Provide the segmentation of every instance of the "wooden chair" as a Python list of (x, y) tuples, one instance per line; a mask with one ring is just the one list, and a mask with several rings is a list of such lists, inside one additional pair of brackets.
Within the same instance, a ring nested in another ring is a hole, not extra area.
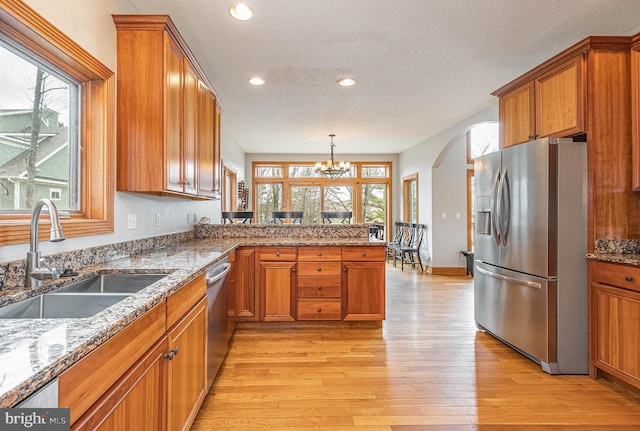
[(409, 236), (400, 244), (394, 247), (393, 252), (394, 266), (396, 266), (396, 260), (401, 260), (401, 269), (404, 270), (404, 263), (411, 263), (412, 267), (415, 267), (416, 263), (416, 258), (421, 270), (424, 271), (420, 253), (420, 249), (426, 230), (426, 225), (413, 223), (404, 223), (409, 230)]
[(321, 215), (322, 223), (330, 223), (328, 224), (334, 223), (333, 219), (340, 220), (339, 223), (351, 224), (352, 212), (350, 211), (339, 212), (335, 211), (321, 211)]
[(282, 224), (284, 219), (290, 219), (292, 224), (302, 224), (303, 215), (303, 211), (272, 211), (273, 224)]
[(224, 224), (229, 223), (233, 224), (235, 219), (238, 224), (251, 224), (254, 216), (254, 211), (236, 211), (234, 212), (222, 212), (222, 223)]

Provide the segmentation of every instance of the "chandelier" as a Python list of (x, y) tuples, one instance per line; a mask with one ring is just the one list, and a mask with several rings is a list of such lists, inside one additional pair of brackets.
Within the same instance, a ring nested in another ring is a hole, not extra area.
[(347, 173), (350, 169), (350, 163), (348, 162), (341, 161), (337, 164), (334, 160), (334, 149), (335, 145), (333, 141), (335, 134), (330, 134), (329, 136), (331, 140), (330, 145), (331, 150), (330, 155), (330, 160), (327, 160), (326, 163), (316, 162), (315, 166), (315, 170), (321, 174), (332, 180), (337, 178)]

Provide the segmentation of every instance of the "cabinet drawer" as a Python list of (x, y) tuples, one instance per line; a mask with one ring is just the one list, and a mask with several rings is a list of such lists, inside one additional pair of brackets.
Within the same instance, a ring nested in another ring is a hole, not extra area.
[(167, 329), (172, 326), (191, 308), (206, 294), (206, 290), (205, 275), (203, 274), (184, 286), (167, 298)]
[(296, 261), (296, 247), (262, 247), (260, 251), (260, 261)]
[(297, 315), (298, 320), (341, 320), (340, 309), (340, 299), (304, 299), (298, 300)]
[(619, 287), (640, 292), (640, 268), (617, 264), (601, 262), (591, 262), (591, 273), (592, 281)]
[(342, 256), (340, 247), (300, 247), (298, 250), (298, 261), (340, 261)]
[(370, 247), (364, 246), (355, 246), (351, 247), (343, 247), (342, 250), (343, 261), (385, 261), (385, 247), (381, 246), (374, 246)]
[(298, 277), (298, 285), (297, 294), (298, 298), (332, 297), (339, 298), (341, 295), (341, 276), (309, 276), (307, 277)]
[(333, 276), (341, 274), (341, 262), (299, 262), (298, 265), (298, 272), (299, 276), (308, 276), (331, 275)]

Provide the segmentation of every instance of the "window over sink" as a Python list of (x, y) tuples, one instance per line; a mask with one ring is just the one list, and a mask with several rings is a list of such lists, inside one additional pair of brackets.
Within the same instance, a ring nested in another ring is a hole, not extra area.
[[(30, 193), (34, 203), (41, 197), (60, 198), (61, 209), (68, 209), (71, 217), (62, 221), (66, 238), (113, 232), (114, 136), (114, 73), (24, 3), (0, 0), (0, 37), (4, 56), (9, 52), (35, 67), (35, 77), (46, 78), (43, 97), (31, 97), (31, 109), (25, 105), (23, 136), (18, 135), (15, 123), (19, 118), (14, 109), (24, 107), (7, 105), (13, 101), (7, 95), (18, 88), (7, 87), (4, 79), (0, 91), (0, 98), (4, 100), (0, 110), (0, 142), (8, 149), (0, 163), (0, 245), (25, 243), (29, 241), (29, 225), (31, 209), (27, 197)], [(37, 133), (25, 118), (32, 117), (35, 111), (41, 133)], [(35, 83), (22, 83), (35, 94)], [(53, 100), (54, 96), (65, 101), (62, 105)], [(34, 100), (42, 105), (34, 111), (33, 105)], [(39, 224), (43, 231), (49, 228), (45, 222)], [(30, 175), (32, 191), (27, 192)], [(27, 161), (27, 151), (35, 160)], [(19, 167), (18, 159), (25, 159)], [(4, 71), (6, 63), (2, 61)]]

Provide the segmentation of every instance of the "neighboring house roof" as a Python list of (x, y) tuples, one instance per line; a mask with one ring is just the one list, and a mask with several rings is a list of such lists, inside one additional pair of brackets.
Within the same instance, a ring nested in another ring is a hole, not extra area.
[[(63, 148), (68, 145), (68, 128), (64, 127), (47, 128), (43, 127), (40, 131), (41, 135), (50, 135), (40, 141), (38, 148), (36, 159), (36, 166), (41, 164), (54, 154)], [(0, 178), (14, 178), (22, 176), (26, 173), (27, 160), (29, 156), (29, 147), (27, 141), (25, 149), (22, 153), (12, 159), (0, 167)], [(4, 135), (10, 135), (8, 132)]]

